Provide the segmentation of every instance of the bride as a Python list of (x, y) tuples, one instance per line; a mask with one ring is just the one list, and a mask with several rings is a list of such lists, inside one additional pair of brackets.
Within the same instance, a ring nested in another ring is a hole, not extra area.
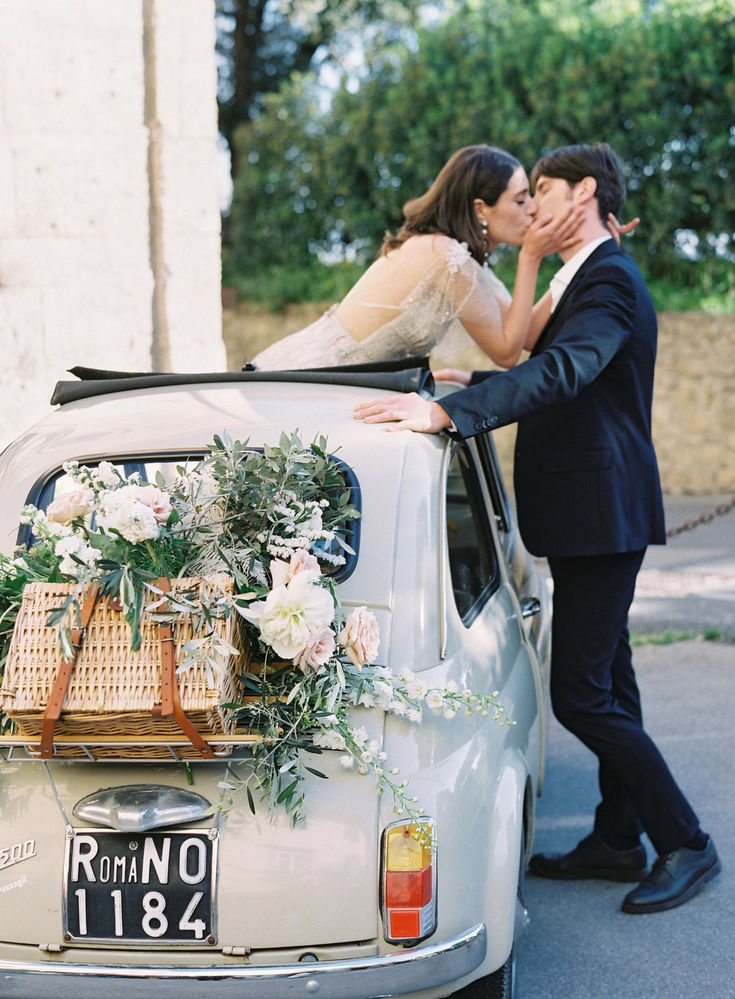
[[(550, 215), (535, 217), (535, 206), (523, 166), (506, 151), (482, 144), (459, 149), (445, 164), (427, 193), (403, 205), (404, 223), (395, 235), (386, 234), (380, 253), (344, 298), (310, 325), (270, 345), (251, 360), (256, 369), (298, 369), (360, 363), (407, 356), (427, 355), (458, 333), (472, 338), (494, 363), (506, 368), (515, 365), (524, 347), (532, 347), (551, 310), (549, 292), (533, 306), (540, 260), (572, 243), (581, 217), (572, 205), (565, 216), (553, 222)], [(500, 243), (521, 245), (512, 297), (487, 264), (491, 252)]]

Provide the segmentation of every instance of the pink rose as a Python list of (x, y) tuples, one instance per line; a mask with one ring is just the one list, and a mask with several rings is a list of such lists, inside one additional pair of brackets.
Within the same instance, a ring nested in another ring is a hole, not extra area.
[(154, 486), (144, 486), (139, 489), (135, 497), (138, 501), (152, 510), (156, 520), (160, 523), (165, 523), (171, 514), (172, 506), (170, 499), (169, 494), (161, 490)]
[(293, 553), (290, 560), (290, 578), (304, 572), (312, 573), (317, 577), (321, 575), (321, 571), (318, 560), (314, 555), (301, 548)]
[(303, 549), (299, 549), (292, 554), (289, 563), (279, 559), (272, 559), (270, 565), (271, 576), (274, 588), (282, 585), (286, 585), (299, 574), (306, 573), (311, 574), (311, 579), (315, 582), (322, 573), (317, 558)]
[(354, 608), (347, 618), (344, 628), (338, 636), (340, 644), (344, 646), (346, 654), (353, 664), (358, 668), (374, 661), (377, 656), (379, 644), (379, 629), (375, 615), (364, 606)]
[(325, 628), (310, 636), (304, 649), (293, 661), (303, 673), (307, 673), (309, 669), (317, 670), (324, 666), (333, 655), (335, 648), (335, 642), (333, 633), (330, 628)]
[(80, 488), (63, 495), (52, 501), (47, 507), (46, 514), (49, 521), (61, 524), (68, 524), (75, 519), (87, 515), (92, 511), (94, 495), (90, 489)]

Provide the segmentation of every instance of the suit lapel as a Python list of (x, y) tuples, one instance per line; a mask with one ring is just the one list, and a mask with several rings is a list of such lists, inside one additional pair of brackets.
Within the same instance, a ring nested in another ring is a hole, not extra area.
[(613, 253), (618, 253), (622, 252), (613, 239), (609, 239), (598, 246), (582, 264), (574, 275), (564, 291), (556, 307), (549, 317), (538, 338), (531, 355), (534, 356), (548, 346), (555, 329), (563, 323), (568, 312), (568, 307), (573, 298), (574, 290), (581, 280), (587, 268), (596, 262)]

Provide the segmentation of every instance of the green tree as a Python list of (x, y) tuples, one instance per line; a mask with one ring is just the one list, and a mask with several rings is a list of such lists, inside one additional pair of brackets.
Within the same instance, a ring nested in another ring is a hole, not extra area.
[(398, 31), (410, 23), (417, 5), (406, 0), (216, 0), (217, 50), (219, 56), (218, 77), (219, 128), (231, 149), (233, 178), (239, 172), (239, 155), (233, 140), (235, 129), (263, 111), (265, 95), (275, 92), (293, 75), (340, 56), (345, 38), (349, 41), (349, 33), (363, 30), (377, 20), (385, 30)]
[(660, 0), (656, 2), (591, 0), (466, 0), (440, 23), (418, 29), (412, 45), (397, 43), (369, 49), (359, 82), (345, 78), (328, 104), (318, 102), (312, 78), (305, 74), (266, 101), (264, 112), (239, 131), (236, 142), (249, 165), (235, 185), (236, 253), (254, 270), (278, 259), (307, 263), (317, 252), (357, 246), (377, 250), (385, 228), (397, 225), (404, 201), (424, 191), (444, 160), (457, 146), (484, 141), (507, 148), (529, 167), (541, 153), (554, 146), (603, 139), (612, 143), (624, 162), (629, 188), (628, 210), (644, 219), (634, 242), (635, 254), (649, 275), (683, 283), (733, 287), (735, 203), (727, 194), (735, 172), (735, 132), (731, 112), (735, 101), (735, 11), (731, 0)]

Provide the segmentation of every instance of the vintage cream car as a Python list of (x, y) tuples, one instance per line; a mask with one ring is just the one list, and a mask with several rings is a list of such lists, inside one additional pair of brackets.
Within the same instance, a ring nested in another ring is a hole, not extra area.
[(157, 760), (95, 759), (39, 759), (38, 744), (11, 734), (2, 737), (0, 768), (0, 995), (5, 999), (99, 999), (103, 996), (256, 999), (462, 996), (466, 999), (514, 995), (514, 941), (527, 920), (520, 889), (543, 774), (549, 612), (546, 590), (518, 537), (489, 434), (460, 445), (446, 437), (390, 432), (352, 420), (355, 402), (392, 391), (433, 391), (427, 368), (394, 371), (334, 369), (330, 372), (127, 376), (79, 370), (80, 380), (58, 383), (52, 411), (9, 446), (0, 459), (0, 532), (4, 552), (14, 550), (24, 503), (48, 504), (67, 460), (162, 467), (203, 452), (213, 435), (223, 431), (256, 447), (276, 441), (282, 431), (299, 430), (304, 442), (322, 434), (355, 476), (362, 513), (355, 562), (337, 588), (344, 607), (371, 607), (380, 624), (379, 662), (397, 670), (407, 666), (430, 682), (498, 693), (512, 726), (476, 715), (449, 720), (428, 714), (413, 726), (373, 708), (355, 709), (417, 796), (434, 831), (437, 851), (405, 850), (404, 824), (369, 778), (342, 769), (329, 751), (320, 760), (329, 780), (308, 779), (306, 822), (292, 829), (285, 815), (252, 814), (243, 796), (225, 813), (208, 809), (222, 798), (221, 782), (231, 768), (248, 767), (248, 749), (236, 746), (229, 757), (183, 765), (174, 745), (163, 747)]

